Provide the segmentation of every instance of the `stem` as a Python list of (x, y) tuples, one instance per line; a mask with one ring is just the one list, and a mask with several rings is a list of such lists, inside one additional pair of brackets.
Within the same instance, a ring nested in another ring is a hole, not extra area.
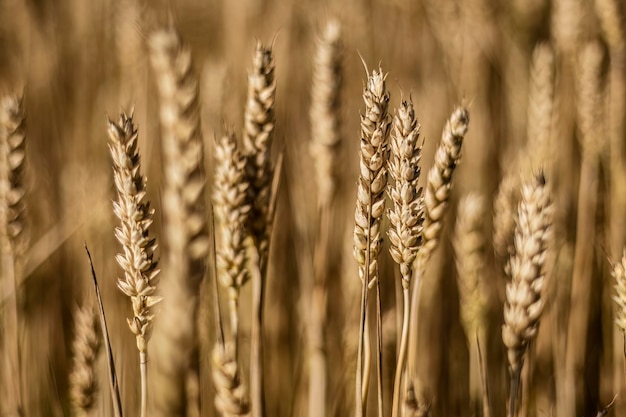
[(392, 417), (399, 417), (400, 388), (401, 382), (406, 360), (406, 356), (408, 344), (409, 332), (410, 308), (410, 286), (406, 284), (406, 288), (403, 284), (403, 308), (402, 331), (395, 374), (393, 390), (393, 396)]
[(522, 364), (518, 369), (512, 371), (511, 374), (510, 399), (509, 397), (509, 410), (508, 417), (515, 417), (516, 413), (515, 411), (516, 405), (516, 399), (519, 388), (521, 373), (523, 366)]
[(141, 387), (141, 417), (147, 417), (147, 352), (139, 352), (140, 362)]
[(252, 319), (251, 342), (250, 377), (251, 408), (252, 417), (261, 417), (265, 416), (264, 407), (263, 359), (263, 309), (264, 287), (264, 278), (262, 274), (263, 263), (256, 248), (253, 244), (250, 251), (253, 252), (251, 262), (252, 266), (252, 309), (253, 315)]
[(480, 370), (481, 383), (482, 399), (482, 403), (483, 417), (491, 417), (491, 406), (488, 381), (487, 368), (486, 362), (484, 360), (482, 355), (481, 344), (481, 339), (485, 340), (477, 333), (476, 338), (476, 352), (477, 352)]
[(364, 280), (362, 287), (360, 313), (359, 340), (357, 355), (356, 380), (356, 399), (355, 406), (356, 408), (355, 413), (356, 417), (364, 417), (364, 406), (363, 399), (366, 397), (367, 389), (363, 392), (364, 386), (364, 368), (363, 363), (364, 349), (365, 345), (364, 341), (366, 334), (366, 327), (367, 291), (367, 285)]
[(382, 309), (380, 289), (380, 281), (377, 277), (376, 281), (377, 301), (377, 372), (378, 409), (378, 417), (383, 417), (383, 383), (382, 379), (383, 373), (383, 365), (382, 356), (383, 352), (382, 327)]

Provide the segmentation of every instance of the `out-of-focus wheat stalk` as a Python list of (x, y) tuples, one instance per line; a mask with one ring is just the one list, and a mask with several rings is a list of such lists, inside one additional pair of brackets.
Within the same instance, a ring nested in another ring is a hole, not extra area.
[(336, 190), (338, 154), (341, 139), (340, 124), (340, 95), (342, 83), (342, 57), (341, 26), (338, 20), (331, 19), (326, 24), (318, 40), (315, 55), (313, 59), (313, 76), (311, 90), (311, 107), (310, 112), (311, 134), (310, 153), (314, 162), (317, 191), (318, 214), (317, 223), (317, 234), (314, 249), (313, 281), (307, 339), (308, 346), (307, 350), (309, 369), (309, 409), (308, 413), (310, 417), (325, 417), (327, 408), (328, 374), (326, 330), (327, 326), (328, 295), (329, 251), (332, 228), (332, 208)]
[(70, 397), (74, 410), (75, 415), (80, 416), (88, 416), (93, 408), (99, 387), (96, 372), (96, 360), (101, 346), (100, 339), (98, 335), (98, 323), (99, 319), (96, 308), (90, 305), (81, 308), (77, 308), (75, 312), (75, 333), (73, 343), (73, 369), (69, 376), (70, 392)]
[(251, 210), (248, 220), (248, 231), (254, 244), (249, 250), (253, 252), (249, 257), (252, 264), (252, 277), (253, 295), (252, 306), (253, 312), (250, 369), (250, 390), (253, 417), (264, 417), (265, 411), (263, 372), (263, 310), (266, 276), (266, 270), (269, 252), (269, 241), (271, 233), (270, 207), (274, 170), (271, 160), (271, 153), (275, 123), (275, 105), (276, 85), (274, 73), (275, 66), (272, 48), (257, 42), (252, 67), (248, 75), (248, 91), (244, 117), (243, 143), (247, 161), (247, 168), (250, 194), (249, 198)]
[(7, 402), (11, 412), (18, 416), (23, 416), (22, 373), (20, 346), (20, 319), (18, 309), (18, 296), (17, 291), (23, 279), (23, 265), (26, 246), (25, 221), (25, 186), (24, 182), (26, 137), (25, 130), (25, 116), (22, 98), (15, 96), (0, 97), (0, 250), (2, 270), (2, 287), (4, 294), (9, 295), (3, 316), (6, 354), (4, 367), (6, 386), (12, 390)]
[(486, 212), (485, 199), (477, 194), (468, 194), (459, 203), (453, 243), (457, 270), (457, 281), (459, 292), (461, 321), (470, 349), (470, 394), (474, 409), (483, 401), (483, 417), (491, 415), (487, 396), (482, 392), (481, 369), (478, 353), (481, 346), (486, 346), (486, 327), (488, 303), (488, 295), (486, 285), (486, 242), (484, 220)]
[(543, 293), (545, 278), (544, 271), (548, 247), (551, 238), (552, 216), (551, 196), (545, 178), (542, 173), (535, 176), (531, 182), (523, 185), (516, 223), (514, 253), (510, 260), (511, 281), (507, 285), (504, 312), (504, 324), (502, 330), (503, 343), (506, 347), (511, 379), (509, 410), (509, 416), (515, 416), (515, 404), (525, 355), (529, 344), (536, 336), (545, 300)]
[(600, 173), (600, 154), (605, 144), (603, 128), (603, 78), (602, 69), (604, 54), (603, 46), (598, 42), (592, 42), (584, 46), (578, 57), (577, 88), (577, 122), (581, 147), (581, 160), (576, 227), (576, 238), (570, 303), (571, 307), (567, 332), (567, 349), (565, 361), (565, 383), (568, 388), (569, 406), (573, 412), (579, 410), (581, 398), (585, 389), (583, 383), (584, 375), (582, 371), (587, 357), (587, 342), (594, 276), (594, 250), (590, 250), (589, 244), (595, 240), (596, 232), (596, 214), (598, 209)]
[[(385, 206), (385, 192), (387, 181), (388, 136), (390, 124), (388, 113), (389, 94), (386, 89), (385, 82), (386, 76), (380, 68), (370, 73), (364, 87), (363, 98), (366, 106), (365, 113), (361, 115), (360, 166), (355, 215), (354, 246), (353, 254), (359, 266), (359, 276), (362, 282), (359, 345), (357, 355), (356, 394), (356, 417), (363, 417), (367, 397), (369, 363), (363, 361), (364, 346), (367, 342), (364, 335), (367, 324), (367, 305), (369, 289), (375, 284), (379, 290), (378, 273), (378, 257), (382, 243), (381, 224)], [(381, 394), (379, 389), (379, 411), (382, 406)], [(378, 332), (380, 337), (381, 328), (379, 315)]]
[(149, 202), (144, 201), (146, 194), (146, 177), (142, 174), (138, 144), (138, 134), (131, 117), (122, 112), (118, 123), (109, 121), (108, 131), (109, 137), (109, 147), (113, 162), (115, 184), (119, 200), (114, 203), (114, 212), (121, 224), (115, 230), (115, 235), (124, 250), (115, 258), (124, 271), (124, 279), (118, 279), (118, 288), (132, 300), (133, 318), (127, 320), (132, 333), (136, 335), (136, 342), (139, 353), (141, 381), (141, 417), (147, 417), (147, 380), (148, 342), (152, 333), (154, 316), (152, 309), (163, 298), (155, 295), (159, 272), (154, 252), (157, 246), (155, 238), (150, 237), (149, 229), (153, 222), (154, 209), (150, 208)]
[(403, 290), (403, 311), (402, 328), (394, 381), (392, 415), (397, 417), (400, 412), (400, 397), (402, 376), (404, 372), (410, 325), (410, 290), (413, 271), (413, 263), (417, 255), (422, 242), (422, 226), (424, 218), (422, 189), (418, 185), (420, 170), (421, 149), (422, 145), (419, 141), (420, 126), (415, 116), (412, 101), (403, 101), (393, 120), (393, 128), (391, 134), (391, 153), (388, 170), (394, 182), (389, 185), (388, 191), (393, 207), (387, 211), (391, 226), (388, 233), (390, 242), (390, 252), (395, 262), (400, 265), (402, 292)]
[[(154, 395), (157, 415), (172, 416), (184, 416), (188, 407), (197, 409), (197, 399), (193, 398), (193, 389), (197, 384), (198, 359), (197, 332), (197, 312), (199, 288), (205, 273), (205, 263), (210, 245), (207, 232), (205, 194), (204, 152), (199, 123), (198, 82), (192, 67), (190, 51), (184, 46), (177, 32), (172, 28), (156, 30), (149, 38), (150, 56), (157, 83), (160, 103), (160, 114), (164, 172), (163, 213), (165, 250), (163, 272), (162, 293), (166, 294), (155, 338), (157, 364), (154, 381)], [(188, 404), (187, 395), (194, 404)]]

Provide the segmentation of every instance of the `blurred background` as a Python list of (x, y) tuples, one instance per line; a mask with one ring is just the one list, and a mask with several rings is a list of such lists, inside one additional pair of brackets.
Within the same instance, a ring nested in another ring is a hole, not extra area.
[[(266, 315), (266, 388), (268, 416), (301, 415), (307, 411), (305, 320), (312, 267), (316, 215), (314, 169), (309, 150), (312, 61), (319, 33), (328, 19), (337, 18), (342, 25), (343, 67), (338, 189), (333, 204), (328, 353), (331, 363), (328, 407), (332, 415), (351, 414), (360, 284), (351, 251), (358, 167), (359, 115), (364, 108), (361, 96), (367, 69), (383, 68), (391, 94), (390, 111), (411, 96), (425, 141), (422, 162), (424, 181), (445, 122), (457, 103), (470, 108), (470, 127), (463, 146), (463, 159), (455, 174), (452, 200), (440, 248), (429, 264), (423, 287), (419, 324), (417, 373), (433, 415), (470, 415), (468, 344), (460, 323), (454, 256), (450, 241), (458, 198), (472, 191), (485, 197), (486, 268), (483, 277), (489, 289), (488, 345), (483, 347), (495, 414), (504, 414), (508, 374), (500, 333), (505, 280), (502, 257), (495, 255), (491, 244), (493, 200), (503, 177), (539, 168), (539, 164), (524, 164), (538, 155), (552, 185), (556, 209), (553, 265), (544, 317), (533, 352), (535, 367), (530, 379), (528, 415), (560, 415), (556, 409), (565, 365), (559, 359), (573, 349), (576, 415), (590, 416), (623, 390), (623, 335), (614, 327), (609, 259), (620, 259), (624, 242), (625, 172), (624, 168), (625, 66), (624, 2), (616, 0), (347, 0), (341, 2), (302, 0), (154, 0), (0, 0), (0, 94), (23, 94), (26, 115), (29, 252), (18, 298), (26, 416), (68, 416), (68, 377), (71, 367), (74, 307), (93, 301), (93, 291), (83, 241), (89, 245), (103, 294), (126, 414), (138, 409), (138, 373), (134, 338), (125, 324), (132, 308), (114, 283), (121, 273), (115, 261), (112, 168), (106, 140), (106, 118), (117, 119), (118, 111), (134, 109), (150, 200), (155, 208), (156, 237), (160, 236), (161, 163), (157, 99), (145, 41), (153, 28), (172, 21), (191, 50), (200, 88), (202, 127), (207, 155), (207, 171), (211, 176), (214, 138), (229, 128), (241, 132), (248, 71), (257, 39), (274, 47), (277, 85), (275, 153), (285, 152), (284, 170), (271, 252)], [(385, 250), (381, 256), (383, 284), (387, 386), (391, 388), (395, 358), (397, 268)], [(208, 357), (214, 338), (209, 286), (205, 285), (199, 323), (202, 339), (202, 415), (215, 415)], [(601, 52), (591, 125), (578, 113), (582, 51), (591, 43)], [(95, 415), (112, 415), (103, 358), (98, 361), (100, 386)], [(247, 288), (242, 297), (242, 346), (245, 351), (249, 338)], [(533, 79), (543, 75), (549, 104), (533, 95)], [(549, 45), (553, 61), (532, 62), (536, 45)], [(596, 169), (589, 179), (581, 168), (588, 153)], [(624, 396), (619, 397), (614, 412), (626, 415)], [(580, 316), (580, 329), (570, 323)]]

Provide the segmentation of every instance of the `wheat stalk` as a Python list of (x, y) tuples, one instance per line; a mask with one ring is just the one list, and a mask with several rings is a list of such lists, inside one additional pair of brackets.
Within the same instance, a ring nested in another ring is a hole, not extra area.
[(391, 224), (388, 234), (390, 243), (390, 252), (394, 261), (400, 265), (402, 287), (403, 291), (403, 310), (402, 331), (394, 380), (392, 412), (394, 416), (399, 415), (400, 399), (400, 386), (404, 370), (410, 324), (410, 289), (412, 273), (412, 266), (422, 242), (422, 227), (424, 216), (422, 190), (418, 185), (422, 144), (419, 141), (420, 126), (415, 116), (412, 101), (403, 101), (393, 120), (393, 128), (391, 132), (391, 155), (389, 161), (389, 172), (393, 180), (388, 189), (393, 206), (387, 213)]
[(17, 299), (17, 291), (23, 279), (24, 254), (27, 244), (25, 229), (25, 191), (24, 177), (26, 152), (25, 117), (22, 98), (14, 96), (8, 96), (0, 98), (0, 248), (3, 292), (8, 297), (4, 318), (4, 331), (11, 343), (6, 343), (7, 357), (8, 362), (4, 367), (7, 386), (13, 389), (8, 403), (10, 408), (17, 415), (23, 415), (22, 376), (19, 330), (20, 324)]
[(509, 416), (515, 415), (515, 401), (525, 353), (529, 344), (536, 336), (545, 300), (542, 296), (544, 281), (544, 266), (546, 261), (548, 245), (551, 237), (552, 217), (552, 209), (550, 191), (542, 173), (535, 176), (531, 182), (524, 185), (522, 189), (515, 231), (515, 251), (510, 260), (511, 281), (506, 286), (506, 303), (504, 309), (504, 324), (502, 328), (502, 338), (507, 350), (507, 355), (511, 377), (511, 389), (509, 409)]
[[(184, 415), (188, 403), (187, 399), (196, 383), (198, 361), (196, 320), (199, 288), (205, 273), (205, 263), (211, 243), (207, 233), (205, 195), (204, 152), (199, 123), (198, 82), (192, 68), (190, 51), (184, 47), (178, 34), (173, 28), (154, 31), (149, 40), (151, 62), (156, 78), (160, 102), (160, 114), (164, 171), (163, 211), (166, 252), (163, 274), (162, 293), (167, 295), (160, 318), (160, 328), (158, 345), (157, 376), (154, 386), (157, 391), (154, 396), (159, 414), (169, 416)], [(195, 402), (188, 407), (196, 408)]]
[[(379, 290), (378, 273), (378, 255), (382, 244), (381, 229), (381, 222), (385, 206), (385, 198), (384, 194), (387, 182), (388, 137), (390, 124), (388, 113), (389, 96), (385, 84), (386, 75), (380, 69), (373, 71), (364, 87), (363, 97), (366, 108), (365, 113), (361, 115), (360, 166), (355, 214), (354, 247), (353, 254), (359, 266), (359, 276), (362, 282), (359, 346), (357, 356), (356, 395), (356, 416), (363, 416), (367, 394), (368, 377), (363, 371), (369, 369), (369, 363), (363, 363), (364, 336), (367, 319), (366, 313), (369, 288), (375, 284)], [(381, 318), (378, 314), (378, 332), (380, 337), (381, 326)], [(379, 357), (379, 382), (380, 380), (380, 354)], [(381, 341), (379, 336), (378, 341), (379, 350)], [(379, 411), (382, 405), (379, 397)]]
[(118, 123), (108, 121), (109, 148), (113, 162), (115, 184), (119, 200), (114, 203), (114, 212), (120, 221), (120, 226), (115, 229), (115, 235), (124, 251), (116, 256), (117, 261), (124, 271), (124, 279), (118, 279), (118, 288), (132, 300), (133, 318), (127, 320), (131, 331), (135, 336), (140, 358), (141, 388), (141, 416), (145, 417), (147, 413), (147, 347), (152, 331), (154, 316), (151, 309), (163, 298), (155, 295), (159, 272), (154, 254), (157, 245), (155, 239), (150, 237), (149, 229), (153, 221), (154, 209), (150, 208), (149, 202), (144, 201), (146, 194), (146, 177), (142, 174), (138, 144), (138, 135), (131, 116), (121, 113)]
[(72, 345), (73, 355), (73, 369), (69, 377), (70, 393), (70, 397), (76, 416), (87, 416), (93, 408), (98, 390), (98, 384), (96, 372), (96, 361), (101, 345), (98, 333), (98, 324), (99, 318), (96, 309), (92, 306), (86, 306), (75, 310), (75, 334)]

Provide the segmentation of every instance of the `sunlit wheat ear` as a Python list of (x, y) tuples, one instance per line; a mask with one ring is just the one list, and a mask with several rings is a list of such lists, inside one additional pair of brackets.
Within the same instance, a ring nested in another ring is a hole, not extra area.
[(133, 318), (128, 320), (129, 327), (136, 337), (138, 350), (145, 353), (153, 324), (152, 307), (160, 301), (161, 297), (155, 295), (159, 272), (154, 253), (156, 249), (156, 239), (150, 237), (149, 229), (152, 224), (154, 211), (146, 200), (146, 178), (142, 173), (138, 145), (138, 134), (131, 117), (122, 112), (117, 123), (110, 121), (108, 127), (109, 147), (113, 162), (114, 178), (118, 199), (114, 204), (114, 212), (121, 224), (115, 230), (115, 235), (124, 250), (116, 258), (124, 272), (124, 278), (118, 280), (118, 288), (132, 300)]
[(271, 160), (271, 151), (274, 133), (275, 121), (275, 102), (276, 84), (274, 74), (275, 65), (271, 47), (265, 46), (258, 41), (253, 59), (253, 63), (248, 76), (248, 90), (244, 116), (243, 144), (245, 153), (248, 159), (247, 169), (250, 186), (249, 197), (252, 209), (249, 218), (249, 230), (259, 251), (261, 258), (265, 257), (268, 249), (269, 237), (268, 215), (273, 174), (273, 168)]
[(484, 329), (487, 310), (487, 293), (484, 273), (486, 264), (485, 255), (487, 243), (484, 232), (484, 220), (486, 212), (485, 199), (475, 194), (470, 194), (460, 200), (453, 242), (458, 278), (457, 282), (459, 290), (461, 321), (468, 340), (472, 341), (476, 337), (478, 329)]
[(342, 58), (341, 27), (338, 21), (332, 20), (327, 23), (317, 45), (313, 65), (313, 76), (311, 94), (311, 105), (310, 114), (312, 135), (310, 149), (315, 167), (318, 195), (318, 204), (322, 207), (327, 206), (332, 199), (336, 186), (337, 153), (341, 138), (340, 125), (340, 94), (342, 83)]
[(412, 266), (422, 242), (422, 227), (424, 219), (422, 189), (417, 185), (420, 176), (421, 144), (419, 140), (419, 133), (420, 127), (415, 116), (412, 102), (403, 101), (394, 118), (391, 136), (391, 155), (389, 161), (389, 173), (394, 182), (389, 185), (388, 193), (394, 206), (388, 210), (388, 215), (391, 225), (388, 234), (390, 242), (390, 252), (393, 258), (400, 266), (404, 287), (408, 286), (412, 273)]
[[(523, 185), (516, 224), (514, 243), (515, 251), (510, 260), (511, 279), (506, 288), (506, 301), (504, 309), (504, 324), (502, 330), (503, 342), (507, 349), (507, 354), (512, 380), (511, 396), (513, 405), (516, 388), (528, 345), (536, 336), (545, 300), (543, 296), (544, 270), (549, 242), (551, 238), (552, 220), (552, 208), (550, 191), (543, 174), (537, 174), (530, 183)], [(514, 412), (514, 406), (511, 406), (510, 414)]]
[(238, 363), (233, 353), (233, 346), (228, 344), (224, 346), (218, 344), (213, 348), (212, 359), (212, 376), (216, 391), (215, 402), (215, 407), (220, 414), (224, 417), (239, 416), (243, 416), (248, 414), (250, 410), (250, 404), (248, 398), (247, 388), (241, 380)]
[(75, 333), (72, 345), (73, 355), (73, 368), (69, 377), (70, 391), (70, 399), (76, 416), (87, 416), (92, 409), (93, 409), (98, 389), (98, 384), (96, 372), (96, 361), (101, 344), (99, 337), (99, 318), (96, 309), (92, 306), (86, 306), (75, 311)]
[[(385, 83), (386, 75), (379, 71), (374, 70), (368, 80), (363, 93), (363, 97), (366, 107), (365, 113), (361, 115), (360, 172), (358, 183), (355, 217), (354, 242), (354, 256), (359, 265), (359, 272), (361, 280), (365, 280), (367, 269), (369, 267), (369, 281), (364, 284), (369, 286), (377, 277), (377, 260), (381, 245), (381, 220), (384, 212), (385, 200), (384, 192), (387, 184), (387, 169), (386, 165), (389, 153), (388, 140), (390, 121), (387, 113), (388, 109), (389, 95), (386, 90)], [(369, 266), (367, 266), (366, 253), (369, 245)]]
[(164, 239), (166, 250), (163, 257), (163, 280), (160, 288), (165, 297), (159, 319), (158, 332), (155, 332), (155, 365), (153, 392), (156, 414), (165, 416), (184, 415), (188, 408), (197, 409), (199, 402), (197, 395), (198, 363), (197, 313), (199, 291), (211, 242), (208, 236), (205, 191), (204, 150), (199, 121), (198, 80), (193, 70), (190, 50), (183, 45), (177, 32), (172, 28), (154, 31), (149, 38), (150, 56), (158, 91), (164, 178), (162, 201)]
[(422, 271), (431, 255), (438, 245), (443, 227), (443, 221), (446, 214), (452, 186), (453, 173), (461, 158), (461, 151), (463, 140), (469, 125), (469, 114), (466, 108), (457, 107), (451, 115), (444, 128), (440, 142), (435, 154), (434, 166), (429, 171), (424, 199), (425, 211), (425, 217), (423, 227), (423, 245), (417, 259), (417, 270)]

